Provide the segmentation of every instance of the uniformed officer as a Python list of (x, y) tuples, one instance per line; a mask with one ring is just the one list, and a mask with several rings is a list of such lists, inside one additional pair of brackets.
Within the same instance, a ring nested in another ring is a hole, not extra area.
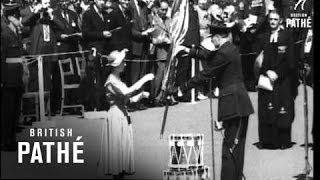
[(4, 14), (1, 18), (1, 86), (1, 150), (8, 151), (17, 150), (16, 136), (16, 132), (20, 113), (20, 107), (21, 99), (23, 91), (23, 70), (22, 59), (23, 47), (20, 33), (21, 33), (20, 29), (21, 27), (19, 19), (19, 7), (20, 5), (12, 1), (4, 4)]
[(223, 121), (223, 125), (225, 129), (225, 136), (223, 140), (222, 155), (222, 159), (221, 180), (241, 180), (244, 160), (244, 152), (247, 128), (249, 115), (254, 113), (253, 108), (243, 81), (242, 69), (241, 64), (240, 55), (236, 46), (230, 42), (231, 33), (231, 29), (224, 26), (216, 26), (211, 29), (212, 37), (212, 41), (217, 50), (216, 52), (195, 48), (184, 48), (185, 53), (186, 51), (191, 56), (206, 59), (208, 64), (208, 68), (195, 75), (195, 76), (182, 84), (176, 89), (180, 89), (182, 94), (195, 87), (205, 81), (215, 77), (220, 91), (218, 107), (218, 120)]

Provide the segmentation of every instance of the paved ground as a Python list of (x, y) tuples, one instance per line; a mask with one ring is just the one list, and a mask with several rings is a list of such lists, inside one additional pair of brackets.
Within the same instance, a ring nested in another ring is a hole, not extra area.
[[(169, 112), (164, 136), (164, 140), (159, 138), (160, 129), (164, 108), (154, 108), (143, 111), (131, 113), (134, 129), (135, 166), (136, 170), (135, 175), (125, 177), (131, 179), (162, 179), (162, 171), (168, 168), (169, 153), (168, 144), (168, 136), (172, 133), (203, 133), (205, 137), (204, 146), (204, 163), (210, 167), (210, 179), (220, 180), (221, 156), (221, 149), (222, 137), (219, 132), (214, 132), (214, 142), (215, 178), (212, 175), (212, 145), (209, 108), (209, 100), (205, 100), (193, 105), (182, 103), (173, 107), (169, 108)], [(31, 164), (27, 161), (30, 157), (25, 158), (26, 163), (22, 164), (17, 164), (17, 152), (1, 152), (1, 178), (95, 178), (106, 179), (110, 177), (97, 174), (96, 165), (99, 155), (101, 131), (101, 124), (103, 120), (99, 119), (94, 120), (82, 119), (76, 116), (64, 116), (62, 117), (55, 117), (56, 127), (73, 128), (73, 137), (67, 140), (75, 141), (77, 135), (81, 135), (85, 144), (84, 151), (85, 164)], [(293, 124), (292, 137), (292, 141), (298, 143), (290, 149), (286, 150), (259, 150), (252, 144), (258, 141), (257, 114), (252, 115), (249, 122), (246, 147), (244, 175), (245, 174), (247, 180), (292, 180), (294, 176), (303, 172), (304, 166), (304, 148), (300, 147), (304, 140), (304, 126), (303, 105), (302, 87), (299, 88), (299, 95), (296, 100), (296, 117)], [(308, 88), (309, 96), (309, 125), (312, 126), (313, 108), (313, 91)], [(52, 141), (52, 139), (46, 138), (33, 139), (27, 138), (27, 128), (19, 137), (20, 141), (28, 140), (29, 141)], [(250, 97), (257, 112), (257, 93), (250, 93)], [(309, 151), (309, 161), (313, 166), (313, 151)], [(214, 114), (216, 114), (217, 100), (214, 100)], [(66, 139), (59, 138), (55, 138), (54, 141), (65, 141)], [(310, 141), (313, 139), (309, 136)], [(313, 177), (313, 170), (311, 173)]]

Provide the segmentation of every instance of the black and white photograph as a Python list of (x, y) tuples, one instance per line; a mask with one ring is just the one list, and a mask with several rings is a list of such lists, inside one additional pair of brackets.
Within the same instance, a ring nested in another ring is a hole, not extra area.
[(1, 0), (1, 179), (108, 179), (117, 180), (126, 179), (149, 180), (318, 180), (314, 159), (317, 151), (317, 124), (314, 88), (318, 79), (314, 80), (315, 10), (320, 7), (315, 0)]

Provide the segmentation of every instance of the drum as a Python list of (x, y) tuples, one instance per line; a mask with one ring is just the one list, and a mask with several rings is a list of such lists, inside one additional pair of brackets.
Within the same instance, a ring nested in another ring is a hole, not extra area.
[(209, 167), (207, 166), (197, 169), (194, 169), (178, 171), (167, 170), (163, 171), (163, 180), (204, 180), (209, 178)]
[(179, 168), (187, 169), (192, 168), (202, 167), (204, 166), (203, 153), (203, 149), (204, 135), (202, 134), (173, 134), (169, 136), (169, 147), (170, 155), (169, 164), (169, 168), (174, 168), (172, 169)]

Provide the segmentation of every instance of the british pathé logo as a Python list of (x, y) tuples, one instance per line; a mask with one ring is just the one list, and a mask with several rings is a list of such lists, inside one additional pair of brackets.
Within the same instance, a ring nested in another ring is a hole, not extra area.
[(306, 6), (304, 5), (309, 4), (305, 2), (307, 2), (307, 0), (299, 0), (294, 4), (294, 8), (293, 5), (290, 7), (290, 12), (289, 16), (286, 20), (286, 27), (289, 28), (312, 28), (312, 23), (311, 12), (309, 8), (305, 8), (309, 6), (308, 5)]
[(299, 0), (295, 5), (294, 10), (298, 10), (297, 9), (299, 6), (300, 4), (301, 10), (304, 10), (304, 6), (307, 0)]

